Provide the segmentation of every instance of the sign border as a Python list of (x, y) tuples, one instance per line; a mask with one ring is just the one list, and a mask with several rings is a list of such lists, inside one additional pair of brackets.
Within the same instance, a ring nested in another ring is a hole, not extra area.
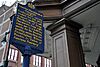
[[(17, 12), (13, 19), (12, 27), (11, 30), (9, 43), (16, 47), (17, 48), (22, 52), (20, 53), (24, 53), (25, 47), (26, 46), (30, 46), (31, 48), (32, 55), (33, 54), (43, 53), (44, 51), (44, 31), (43, 22), (44, 18), (43, 18), (43, 14), (39, 12), (35, 9), (33, 9), (29, 7), (27, 6), (29, 5), (22, 5), (18, 3), (17, 10)], [(31, 10), (40, 14), (41, 16), (42, 14), (41, 18), (40, 16), (37, 16), (37, 17), (42, 19), (42, 44), (38, 45), (38, 47), (37, 47), (33, 45), (27, 44), (20, 41), (15, 40), (14, 37), (14, 32), (16, 24), (16, 22), (18, 11), (19, 5)]]

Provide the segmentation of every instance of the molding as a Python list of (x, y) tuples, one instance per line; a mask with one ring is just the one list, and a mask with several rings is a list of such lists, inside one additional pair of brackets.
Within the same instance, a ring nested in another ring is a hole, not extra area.
[(47, 29), (48, 30), (52, 31), (53, 30), (56, 28), (57, 28), (62, 25), (65, 24), (68, 26), (70, 26), (75, 27), (79, 29), (83, 27), (82, 25), (71, 20), (69, 20), (62, 18), (62, 19), (55, 23), (48, 26)]
[[(37, 2), (34, 3), (37, 9), (41, 9), (48, 8), (46, 7), (50, 8), (54, 7), (53, 8), (57, 7), (59, 8), (58, 9), (62, 10), (62, 16), (61, 17), (65, 17), (69, 19), (73, 17), (78, 15), (79, 14), (83, 12), (83, 10), (87, 8), (87, 7), (91, 7), (89, 6), (96, 2), (98, 2), (98, 0), (92, 0), (88, 1), (82, 5), (79, 6), (81, 7), (76, 8), (76, 9), (71, 11), (67, 13), (64, 13), (63, 15), (63, 11), (69, 8), (82, 1), (83, 0), (77, 0), (68, 5), (67, 4), (66, 5), (67, 1), (61, 2), (56, 2), (45, 4), (46, 3), (40, 4), (42, 3), (37, 4)], [(47, 15), (47, 18), (46, 16), (44, 20), (54, 20), (52, 19), (56, 20), (54, 18), (58, 18), (60, 16), (52, 17), (51, 15), (49, 18)], [(62, 7), (65, 5), (67, 7)], [(60, 17), (59, 20), (60, 19), (61, 19)], [(93, 6), (92, 5), (92, 7), (93, 7)], [(41, 7), (42, 8), (40, 8), (40, 7)], [(59, 7), (58, 7), (58, 6), (59, 6)], [(58, 19), (57, 19), (57, 20), (58, 20)]]
[(62, 4), (59, 3), (51, 3), (47, 4), (41, 4), (39, 5), (35, 4), (35, 7), (47, 7), (54, 6), (58, 6)]
[[(63, 10), (64, 10), (72, 6), (81, 1), (82, 0), (77, 0), (72, 3), (66, 6)], [(63, 4), (61, 5), (66, 4), (67, 0), (66, 2), (62, 3)]]
[(67, 33), (69, 31), (70, 32), (71, 31), (75, 33), (76, 33), (80, 32), (78, 30), (83, 27), (82, 25), (71, 20), (67, 20), (64, 18), (63, 18), (57, 22), (50, 25), (46, 28), (47, 30), (51, 31), (51, 36), (65, 29), (67, 29)]
[(44, 16), (44, 21), (52, 21), (50, 20), (54, 21), (52, 20), (58, 20), (62, 18), (64, 16), (51, 16), (53, 17), (49, 16)]
[(81, 6), (75, 10), (70, 12), (66, 14), (64, 14), (64, 17), (67, 17), (65, 18), (70, 19), (86, 11), (99, 4), (100, 4), (100, 1), (98, 0), (94, 0), (90, 1)]
[[(55, 50), (53, 51), (53, 57), (55, 61), (55, 67), (58, 67), (58, 60), (57, 60), (58, 59), (57, 52), (59, 49), (57, 50), (57, 48), (56, 47), (58, 46), (57, 42), (56, 42), (58, 39), (62, 39), (63, 43), (62, 43), (62, 48), (61, 49), (64, 49), (63, 52), (64, 53), (63, 59), (64, 58), (64, 66), (66, 67), (67, 66), (67, 67), (70, 67), (69, 51), (68, 51), (68, 45), (67, 44), (69, 43), (67, 42), (67, 36), (66, 35), (68, 35), (66, 34), (66, 30), (63, 30), (53, 35), (52, 37), (53, 39), (52, 39), (52, 42), (53, 42), (53, 49)], [(56, 49), (55, 48), (56, 48)], [(67, 60), (66, 60), (67, 59)]]
[[(50, 1), (46, 3), (42, 3), (45, 1), (38, 2), (34, 1), (34, 3), (36, 7), (40, 7), (51, 6), (57, 6), (57, 5), (61, 6), (67, 3), (69, 1), (65, 0), (67, 1), (56, 2)], [(77, 1), (73, 1), (73, 3), (69, 4), (67, 7), (67, 8), (71, 6), (80, 1), (82, 0), (75, 0)], [(51, 2), (51, 3), (50, 4), (50, 2)]]

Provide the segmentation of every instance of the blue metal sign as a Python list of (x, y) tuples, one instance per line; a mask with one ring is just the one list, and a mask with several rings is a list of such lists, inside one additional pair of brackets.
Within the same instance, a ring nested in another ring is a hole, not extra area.
[(31, 48), (31, 52), (32, 54), (43, 53), (44, 51), (44, 35), (43, 20), (43, 14), (39, 12), (35, 9), (30, 8), (28, 5), (24, 5), (18, 4), (17, 11), (16, 15), (15, 15), (13, 20), (11, 32), (10, 37), (9, 43), (13, 45), (17, 48), (23, 53), (24, 53), (24, 50), (26, 46), (29, 46)]

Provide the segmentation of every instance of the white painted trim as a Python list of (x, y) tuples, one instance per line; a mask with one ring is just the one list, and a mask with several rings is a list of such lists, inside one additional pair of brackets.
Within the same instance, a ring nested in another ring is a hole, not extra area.
[(63, 3), (67, 1), (68, 0), (65, 0), (61, 1), (61, 3)]
[(63, 18), (61, 19), (55, 23), (55, 24), (59, 23), (67, 18)]

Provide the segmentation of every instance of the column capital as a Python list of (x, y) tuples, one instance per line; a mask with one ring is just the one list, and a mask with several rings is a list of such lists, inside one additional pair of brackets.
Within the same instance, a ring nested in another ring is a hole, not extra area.
[(52, 24), (47, 27), (47, 30), (51, 31), (52, 34), (51, 35), (56, 33), (65, 29), (67, 29), (67, 31), (79, 32), (79, 29), (83, 27), (82, 25), (78, 23), (71, 20), (68, 20), (64, 18), (62, 18), (62, 19)]

